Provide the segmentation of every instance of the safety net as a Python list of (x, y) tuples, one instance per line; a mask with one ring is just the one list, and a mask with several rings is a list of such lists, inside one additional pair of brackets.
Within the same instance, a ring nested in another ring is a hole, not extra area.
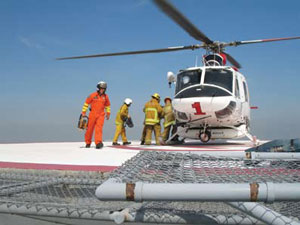
[(272, 224), (298, 224), (300, 219), (300, 201), (296, 200), (290, 201), (275, 201), (271, 203), (256, 203), (245, 211), (239, 209), (244, 207), (243, 202), (199, 201), (146, 201), (142, 202), (122, 201), (100, 201), (95, 195), (96, 188), (110, 178), (117, 178), (120, 182), (131, 183), (140, 182), (151, 183), (198, 184), (255, 183), (300, 184), (300, 162), (296, 160), (257, 160), (237, 159), (225, 157), (215, 157), (200, 154), (144, 151), (129, 160), (116, 170), (110, 173), (38, 170), (4, 169), (0, 169), (0, 213), (9, 213), (27, 215), (70, 218), (76, 219), (111, 220), (117, 223), (128, 222), (161, 223), (210, 224), (263, 224), (265, 220), (260, 220), (255, 211), (263, 206), (262, 217), (268, 213), (273, 216)]

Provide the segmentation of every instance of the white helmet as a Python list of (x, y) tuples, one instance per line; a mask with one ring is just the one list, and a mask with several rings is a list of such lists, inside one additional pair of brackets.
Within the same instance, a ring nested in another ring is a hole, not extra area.
[(127, 97), (124, 101), (125, 104), (128, 105), (132, 104), (133, 103), (132, 99), (128, 98)]
[(97, 84), (97, 88), (100, 89), (101, 88), (106, 89), (107, 87), (107, 83), (103, 81), (101, 81)]

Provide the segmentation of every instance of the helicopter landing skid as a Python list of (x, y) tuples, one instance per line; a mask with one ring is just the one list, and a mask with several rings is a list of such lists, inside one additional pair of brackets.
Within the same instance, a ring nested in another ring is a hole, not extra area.
[[(179, 131), (177, 128), (177, 130), (175, 134), (174, 134), (166, 141), (161, 140), (161, 144), (182, 144), (184, 139), (186, 138), (184, 138), (180, 141), (181, 140), (176, 141), (172, 141), (177, 134), (179, 138), (180, 137), (179, 133), (186, 133), (190, 128), (189, 124), (191, 124), (193, 122), (205, 119), (211, 117), (211, 115), (207, 115), (209, 116), (206, 116), (193, 120), (190, 119), (188, 122), (180, 123), (176, 125), (183, 124), (184, 124), (185, 127)], [(203, 127), (204, 129), (203, 128), (204, 132), (203, 130), (204, 134), (206, 132), (207, 124)], [(206, 142), (210, 140), (210, 135), (208, 139)]]
[(252, 135), (248, 132), (245, 132), (246, 137), (250, 139), (250, 140), (253, 144), (254, 146), (258, 146), (259, 144), (259, 140), (257, 140), (257, 137)]
[(236, 130), (241, 132), (251, 141), (254, 146), (258, 146), (259, 145), (259, 141), (256, 136), (251, 135), (250, 132), (247, 131), (249, 130), (235, 127), (228, 126), (228, 127)]
[[(188, 131), (189, 127), (184, 127), (183, 129), (177, 130), (175, 134), (174, 134), (166, 141), (161, 140), (161, 144), (165, 145), (182, 144), (185, 138), (184, 138), (180, 141), (173, 141), (173, 139), (177, 136), (181, 137), (181, 135), (179, 135)], [(227, 126), (227, 127), (238, 131), (242, 133), (251, 141), (254, 146), (258, 146), (259, 144), (259, 140), (254, 136), (247, 131), (247, 128), (246, 130), (244, 129), (235, 127)]]

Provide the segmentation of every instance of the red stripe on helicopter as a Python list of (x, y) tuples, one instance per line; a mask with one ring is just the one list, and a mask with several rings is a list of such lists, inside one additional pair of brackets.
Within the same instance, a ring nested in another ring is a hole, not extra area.
[(226, 65), (227, 59), (226, 54), (222, 53), (219, 53), (219, 55), (223, 58), (223, 62), (222, 60), (223, 65)]

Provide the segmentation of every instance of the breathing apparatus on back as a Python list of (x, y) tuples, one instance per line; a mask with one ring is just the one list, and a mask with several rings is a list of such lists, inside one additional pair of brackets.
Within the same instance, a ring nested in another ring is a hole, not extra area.
[(88, 117), (86, 116), (82, 116), (82, 115), (81, 113), (79, 119), (78, 123), (78, 127), (80, 130), (84, 130), (87, 129), (88, 121)]

